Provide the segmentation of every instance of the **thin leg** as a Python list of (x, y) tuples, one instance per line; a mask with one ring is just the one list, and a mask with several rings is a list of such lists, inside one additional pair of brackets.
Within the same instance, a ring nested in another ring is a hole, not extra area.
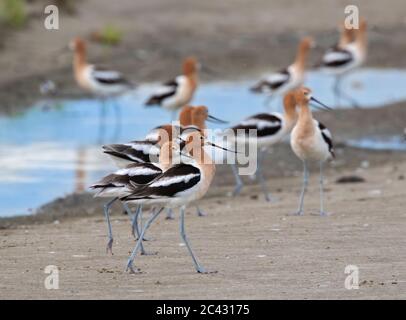
[(320, 165), (320, 214), (321, 216), (325, 216), (328, 215), (324, 210), (324, 191), (323, 167), (323, 163), (321, 160)]
[(360, 108), (360, 106), (356, 100), (342, 90), (341, 89), (341, 84), (342, 76), (338, 76), (337, 78), (335, 91), (336, 90), (338, 92), (339, 96), (344, 98), (345, 99), (350, 102), (353, 108)]
[(116, 122), (115, 130), (113, 138), (113, 142), (118, 141), (120, 140), (121, 128), (121, 111), (120, 106), (115, 99), (114, 101), (113, 99), (113, 107), (115, 112)]
[(239, 195), (244, 185), (241, 178), (238, 173), (238, 168), (236, 164), (231, 164), (231, 167), (235, 178), (236, 184), (236, 185), (233, 191), (232, 195), (235, 196)]
[(267, 109), (268, 108), (270, 107), (270, 103), (271, 103), (274, 97), (274, 95), (268, 95), (264, 101), (264, 105)]
[(166, 219), (169, 220), (174, 220), (174, 216), (173, 209), (171, 208), (167, 208), (167, 212)]
[(263, 166), (263, 160), (265, 153), (263, 150), (260, 150), (258, 156), (257, 175), (258, 178), (261, 185), (262, 190), (264, 194), (266, 201), (269, 202), (271, 201), (271, 196), (268, 190), (268, 189), (265, 178), (263, 174), (262, 168)]
[(334, 89), (335, 101), (335, 106), (338, 108), (340, 105), (340, 89), (339, 91), (341, 78), (340, 76), (336, 76), (335, 79)]
[[(137, 206), (136, 212), (132, 215), (131, 211), (128, 206), (125, 202), (123, 202), (123, 206), (129, 216), (132, 216), (131, 223), (132, 234), (135, 239), (139, 239), (140, 231), (140, 229), (138, 223), (138, 218), (142, 209), (142, 205)], [(141, 243), (141, 253), (142, 255), (146, 255), (146, 253), (142, 241)]]
[(136, 273), (133, 266), (133, 263), (137, 253), (140, 248), (142, 241), (146, 231), (152, 223), (159, 215), (163, 210), (163, 206), (162, 208), (155, 212), (154, 208), (153, 211), (152, 215), (148, 221), (146, 223), (141, 233), (136, 245), (133, 250), (128, 260), (126, 268), (126, 271), (130, 270), (130, 273)]
[[(142, 204), (139, 212), (138, 222), (139, 220), (139, 230), (141, 233), (143, 222), (142, 224), (143, 219), (142, 217), (143, 213)], [(144, 241), (150, 241), (150, 239), (145, 237), (144, 235), (143, 240)], [(149, 254), (148, 254), (146, 255), (151, 255)], [(139, 238), (139, 233), (138, 236)], [(153, 254), (155, 254), (154, 252)]]
[(176, 121), (177, 119), (177, 113), (178, 111), (177, 110), (173, 110), (171, 113), (171, 121)]
[(193, 260), (194, 265), (197, 272), (200, 273), (209, 273), (202, 267), (201, 267), (196, 258), (190, 246), (186, 235), (185, 228), (184, 220), (185, 212), (185, 206), (182, 206), (181, 210), (180, 225), (180, 233), (183, 240)]
[(113, 254), (112, 250), (113, 240), (112, 229), (110, 220), (110, 216), (109, 212), (110, 208), (115, 201), (118, 200), (118, 197), (116, 197), (104, 205), (104, 211), (105, 217), (108, 227), (108, 241), (106, 249), (106, 252), (109, 253)]
[(304, 197), (307, 189), (308, 181), (308, 172), (307, 165), (306, 161), (303, 161), (303, 166), (304, 170), (303, 175), (303, 186), (302, 191), (300, 197), (298, 210), (297, 211), (294, 215), (303, 215), (303, 211)]
[(99, 101), (101, 101), (100, 116), (98, 139), (98, 143), (101, 144), (104, 142), (105, 127), (106, 109), (106, 102), (105, 98), (103, 98)]
[(202, 211), (198, 205), (196, 205), (196, 210), (197, 214), (199, 217), (203, 217), (207, 215), (206, 213)]

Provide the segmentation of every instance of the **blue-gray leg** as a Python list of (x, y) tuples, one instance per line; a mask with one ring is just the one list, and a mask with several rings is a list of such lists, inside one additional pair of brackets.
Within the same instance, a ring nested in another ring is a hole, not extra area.
[(342, 97), (351, 103), (352, 107), (356, 108), (360, 108), (360, 107), (357, 101), (341, 89), (341, 82), (343, 75), (342, 77), (341, 75), (336, 78), (336, 82), (334, 90), (336, 94), (336, 98), (339, 99), (339, 97)]
[(174, 216), (173, 209), (171, 208), (167, 208), (167, 212), (166, 219), (169, 220), (174, 220)]
[(163, 210), (163, 206), (162, 208), (155, 212), (155, 209), (153, 209), (152, 215), (148, 221), (146, 223), (134, 248), (128, 260), (126, 268), (126, 271), (130, 270), (130, 273), (136, 273), (134, 269), (133, 263), (135, 259), (137, 253), (140, 249), (143, 237), (144, 237), (146, 231), (152, 223), (159, 215)]
[(323, 163), (321, 160), (320, 165), (320, 215), (323, 216), (329, 215), (324, 211), (324, 186), (323, 181), (324, 183), (323, 174)]
[(185, 225), (184, 221), (185, 217), (185, 206), (182, 206), (181, 210), (180, 225), (180, 233), (183, 240), (193, 260), (194, 265), (197, 272), (200, 273), (210, 273), (204, 269), (198, 262), (191, 248), (186, 235), (185, 229)]
[(307, 189), (308, 183), (309, 174), (308, 173), (307, 165), (306, 161), (303, 161), (303, 171), (304, 169), (303, 176), (303, 184), (302, 191), (300, 197), (298, 209), (296, 213), (293, 214), (295, 215), (303, 215), (303, 211), (304, 197)]
[(264, 101), (264, 106), (267, 108), (269, 108), (272, 101), (274, 97), (274, 95), (268, 95)]
[(199, 217), (203, 217), (207, 215), (206, 213), (202, 211), (198, 205), (196, 205), (196, 210), (197, 214)]
[(238, 168), (236, 164), (231, 164), (231, 166), (233, 173), (235, 179), (236, 185), (233, 191), (232, 195), (235, 196), (239, 195), (244, 185), (241, 178), (238, 173)]
[(268, 190), (268, 187), (266, 183), (265, 177), (264, 177), (262, 169), (263, 165), (263, 159), (266, 151), (260, 150), (258, 154), (257, 174), (261, 187), (265, 197), (266, 201), (269, 202), (271, 201), (271, 195)]
[[(128, 206), (125, 202), (123, 202), (123, 206), (126, 211), (128, 215), (132, 216), (131, 223), (132, 234), (135, 239), (139, 239), (140, 233), (140, 227), (142, 230), (142, 224), (141, 227), (139, 226), (138, 221), (140, 215), (142, 211), (142, 205), (137, 206), (137, 208), (134, 214), (132, 215), (131, 211)], [(141, 254), (144, 255), (146, 254), (142, 241), (141, 242)]]
[(115, 201), (119, 199), (116, 197), (104, 205), (104, 210), (105, 218), (107, 223), (108, 229), (108, 241), (106, 249), (106, 252), (109, 253), (113, 254), (112, 250), (113, 240), (112, 229), (110, 219), (110, 214), (109, 212), (110, 208)]

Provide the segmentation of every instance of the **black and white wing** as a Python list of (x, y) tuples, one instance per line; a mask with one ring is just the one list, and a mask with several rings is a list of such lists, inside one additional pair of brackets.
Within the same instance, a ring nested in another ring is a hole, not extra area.
[(331, 68), (340, 67), (348, 64), (352, 62), (353, 60), (353, 56), (350, 51), (336, 47), (333, 47), (328, 50), (323, 57), (321, 63), (318, 65), (321, 67)]
[(242, 133), (248, 137), (250, 130), (256, 130), (258, 138), (263, 137), (267, 137), (275, 135), (282, 130), (282, 116), (278, 114), (274, 113), (261, 113), (252, 116), (248, 118), (236, 125), (231, 128), (237, 135)]
[(179, 164), (170, 168), (152, 182), (140, 188), (136, 187), (133, 193), (128, 196), (122, 198), (121, 200), (126, 201), (134, 200), (151, 199), (174, 198), (184, 193), (186, 193), (196, 186), (201, 181), (201, 173), (199, 169), (191, 165), (185, 164)]
[(153, 157), (159, 155), (160, 147), (153, 141), (133, 141), (126, 144), (112, 144), (103, 146), (103, 152), (113, 157), (113, 159), (116, 158), (126, 161), (130, 163), (142, 163), (154, 161)]
[(279, 88), (289, 81), (291, 75), (288, 69), (284, 69), (280, 71), (272, 74), (271, 74), (265, 78), (260, 81), (255, 85), (251, 88), (251, 91), (258, 93), (271, 93)]
[(91, 68), (90, 75), (92, 79), (102, 85), (108, 85), (106, 86), (117, 85), (130, 87), (134, 87), (134, 85), (123, 76), (120, 72), (103, 67), (93, 65)]
[(335, 159), (335, 154), (334, 149), (331, 132), (321, 123), (317, 121), (318, 125), (319, 130), (320, 129), (323, 139), (328, 146), (329, 151), (333, 159), (334, 157)]
[(89, 187), (92, 189), (98, 191), (97, 196), (110, 193), (118, 189), (128, 189), (132, 188), (136, 185), (143, 185), (149, 183), (161, 174), (162, 174), (162, 170), (158, 167), (152, 163), (148, 163), (138, 164), (139, 163), (129, 165), (125, 168), (118, 170), (115, 172), (106, 176), (99, 181)]
[(184, 76), (179, 76), (175, 78), (164, 83), (160, 89), (147, 100), (145, 104), (146, 106), (161, 105), (163, 101), (175, 95), (181, 82), (183, 81)]

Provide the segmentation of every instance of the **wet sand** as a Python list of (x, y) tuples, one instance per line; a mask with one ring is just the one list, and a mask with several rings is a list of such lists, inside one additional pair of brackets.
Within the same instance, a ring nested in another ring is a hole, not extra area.
[[(132, 276), (124, 272), (125, 263), (134, 242), (130, 235), (129, 218), (121, 213), (119, 206), (114, 206), (113, 221), (115, 240), (113, 257), (105, 254), (106, 228), (101, 209), (102, 202), (85, 193), (59, 199), (40, 208), (37, 216), (0, 219), (0, 299), (37, 298), (144, 299), (208, 298), (319, 299), (373, 299), (406, 298), (405, 235), (406, 219), (404, 195), (406, 155), (401, 152), (359, 150), (342, 146), (341, 141), (373, 135), (381, 136), (400, 135), (405, 125), (405, 103), (398, 103), (381, 109), (345, 110), (319, 114), (318, 118), (332, 130), (337, 144), (337, 160), (326, 171), (326, 206), (332, 216), (322, 217), (310, 214), (317, 212), (318, 202), (317, 174), (313, 174), (304, 217), (286, 216), (295, 210), (301, 182), (301, 165), (286, 144), (275, 148), (266, 163), (270, 188), (277, 200), (272, 204), (265, 203), (257, 186), (246, 178), (247, 186), (237, 199), (227, 196), (233, 182), (229, 168), (220, 167), (210, 193), (201, 203), (209, 216), (199, 219), (191, 209), (187, 217), (187, 232), (198, 257), (208, 269), (217, 270), (218, 274), (200, 275), (195, 273), (185, 247), (179, 246), (178, 221), (166, 221), (162, 216), (150, 230), (151, 241), (145, 243), (148, 250), (160, 252), (155, 256), (140, 257), (137, 263), (144, 273)], [(203, 81), (244, 77), (257, 75), (290, 62), (298, 40), (302, 35), (313, 34), (320, 46), (313, 51), (312, 62), (336, 39), (335, 26), (346, 3), (338, 1), (333, 4), (318, 0), (304, 7), (301, 1), (290, 1), (288, 15), (285, 0), (270, 2), (265, 0), (204, 3), (179, 0), (170, 3), (162, 0), (137, 2), (137, 8), (129, 10), (132, 0), (121, 1), (119, 6), (104, 0), (88, 0), (78, 7), (79, 16), (63, 18), (63, 27), (57, 33), (44, 32), (41, 20), (33, 18), (28, 29), (23, 32), (1, 34), (0, 59), (0, 113), (16, 113), (38, 99), (38, 83), (46, 79), (57, 81), (62, 96), (81, 96), (81, 92), (75, 88), (70, 71), (71, 54), (59, 54), (61, 48), (75, 35), (86, 36), (91, 31), (100, 27), (100, 21), (113, 22), (125, 31), (123, 45), (112, 48), (91, 44), (91, 58), (97, 62), (107, 62), (120, 70), (135, 70), (129, 77), (137, 82), (156, 81), (178, 72), (179, 59), (191, 53), (196, 54), (209, 66), (218, 66), (219, 75), (214, 78), (202, 74)], [(370, 22), (370, 51), (367, 66), (406, 68), (404, 33), (403, 0), (391, 0), (384, 7), (380, 1), (356, 1)], [(349, 291), (344, 288), (344, 267), (355, 263), (360, 269), (360, 289)], [(44, 287), (44, 267), (54, 264), (60, 268), (60, 289), (48, 291)], [(365, 179), (363, 184), (336, 184), (338, 178), (354, 174)], [(300, 18), (306, 18), (316, 10), (323, 14), (303, 25)]]
[[(247, 187), (241, 196), (235, 199), (225, 196), (231, 187), (217, 187), (200, 203), (209, 216), (201, 218), (189, 209), (186, 219), (187, 232), (197, 255), (204, 266), (210, 270), (218, 270), (216, 274), (203, 275), (195, 273), (191, 261), (178, 233), (178, 221), (167, 221), (162, 215), (151, 228), (149, 234), (150, 240), (145, 244), (148, 251), (158, 251), (158, 255), (138, 257), (136, 265), (143, 270), (141, 274), (131, 275), (124, 272), (126, 260), (134, 243), (130, 231), (129, 218), (122, 214), (119, 206), (115, 207), (112, 221), (115, 237), (113, 257), (105, 253), (106, 227), (100, 207), (96, 205), (78, 207), (92, 216), (64, 219), (51, 223), (36, 225), (21, 225), (16, 228), (0, 230), (0, 271), (0, 298), (99, 299), (115, 298), (120, 299), (218, 299), (222, 298), (231, 299), (402, 299), (406, 298), (406, 267), (404, 263), (406, 215), (404, 208), (404, 174), (406, 166), (404, 161), (395, 165), (385, 163), (366, 169), (329, 169), (327, 174), (326, 193), (326, 207), (332, 216), (324, 217), (317, 216), (318, 204), (318, 185), (317, 174), (312, 173), (310, 188), (305, 204), (305, 216), (299, 217), (287, 216), (296, 208), (301, 179), (299, 171), (292, 177), (275, 177), (268, 181), (275, 198), (275, 203), (266, 203), (257, 186)], [(348, 291), (344, 287), (344, 268), (350, 264), (358, 265), (360, 272), (360, 289)], [(56, 265), (60, 270), (60, 290), (45, 290), (43, 283), (45, 278), (44, 269), (47, 265)], [(336, 184), (337, 178), (355, 173), (365, 179), (366, 183), (348, 184)], [(72, 210), (73, 206), (68, 203), (64, 210)]]

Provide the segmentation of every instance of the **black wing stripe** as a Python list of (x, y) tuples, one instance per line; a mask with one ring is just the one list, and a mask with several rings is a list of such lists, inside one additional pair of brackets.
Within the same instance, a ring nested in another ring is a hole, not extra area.
[(329, 148), (329, 152), (331, 153), (333, 157), (335, 157), (334, 148), (332, 140), (325, 132), (325, 130), (328, 130), (323, 124), (319, 122), (319, 129), (321, 130), (321, 134), (324, 140), (327, 144)]
[[(179, 164), (169, 169), (159, 177), (153, 181), (149, 184), (145, 186), (135, 190), (132, 194), (128, 196), (123, 198), (124, 201), (129, 200), (152, 199), (165, 197), (169, 198), (174, 197), (179, 193), (192, 188), (194, 186), (200, 181), (201, 177), (200, 170), (193, 166), (184, 164)], [(171, 178), (175, 178), (178, 177), (188, 177), (188, 179), (181, 180), (173, 183), (164, 184), (166, 183), (159, 184), (160, 181), (164, 181)]]

